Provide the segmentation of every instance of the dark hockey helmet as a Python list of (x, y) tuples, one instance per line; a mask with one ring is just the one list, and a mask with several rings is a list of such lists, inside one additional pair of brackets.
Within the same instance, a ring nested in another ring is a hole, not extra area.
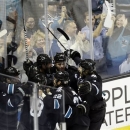
[(58, 81), (61, 81), (63, 85), (64, 84), (68, 84), (70, 80), (69, 77), (69, 73), (66, 71), (60, 72), (62, 71), (59, 71), (54, 74), (54, 78)]
[(42, 64), (46, 64), (45, 65), (52, 63), (52, 61), (50, 57), (46, 54), (39, 54), (37, 58), (37, 64), (38, 66), (42, 66)]
[(55, 58), (54, 56), (54, 61), (55, 63), (62, 62), (66, 61), (66, 57), (64, 53), (56, 53)]
[(93, 71), (96, 63), (92, 60), (90, 59), (84, 59), (86, 60), (82, 60), (79, 65), (80, 66), (85, 70)]
[(46, 85), (47, 81), (46, 77), (42, 74), (41, 73), (37, 73), (34, 77), (33, 81), (37, 83), (39, 83), (43, 85)]
[(20, 73), (20, 71), (14, 67), (7, 67), (9, 68), (5, 68), (3, 72), (4, 74), (12, 76), (18, 76)]

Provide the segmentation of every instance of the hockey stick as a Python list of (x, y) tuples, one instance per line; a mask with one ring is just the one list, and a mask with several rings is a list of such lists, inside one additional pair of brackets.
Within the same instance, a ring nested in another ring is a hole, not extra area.
[[(58, 28), (56, 29), (67, 39), (65, 40), (69, 41), (70, 39), (69, 37), (62, 29)], [(66, 48), (67, 54), (66, 52), (67, 58), (67, 64), (68, 64), (70, 57), (70, 46), (69, 44), (69, 49), (67, 50)]]
[[(43, 26), (46, 27), (50, 33), (54, 36), (54, 37), (60, 44), (65, 50), (67, 53), (66, 52), (67, 57), (66, 55), (67, 59), (67, 64), (70, 57), (70, 49), (66, 49), (63, 45), (58, 39), (52, 32), (48, 27), (47, 28), (46, 25), (42, 22)], [(70, 40), (69, 36), (61, 29), (59, 28), (56, 29), (65, 37), (67, 41)], [(42, 19), (40, 20), (42, 21)]]
[[(67, 41), (69, 41), (70, 39), (69, 36), (61, 28), (57, 28), (57, 29), (66, 38)], [(70, 50), (70, 48), (68, 50)], [(69, 47), (70, 47), (70, 44)], [(67, 50), (67, 49), (66, 50)]]
[(22, 10), (23, 16), (23, 20), (24, 34), (24, 39), (25, 45), (26, 57), (26, 61), (29, 61), (28, 52), (27, 38), (27, 33), (25, 25), (25, 19), (24, 6), (24, 1), (23, 3), (24, 0), (21, 1), (22, 5)]
[(2, 26), (2, 21), (0, 19), (0, 31)]
[[(11, 54), (8, 54), (8, 63), (8, 67), (12, 65), (12, 61), (14, 66), (17, 62), (17, 57), (13, 55), (13, 52), (16, 51), (18, 46), (17, 43), (13, 42), (11, 42), (9, 46), (7, 48), (7, 53), (9, 53), (11, 50)], [(6, 20), (13, 24), (14, 24), (14, 30), (13, 30), (15, 33), (16, 25), (16, 21), (10, 17), (8, 16), (6, 16)]]
[(69, 36), (61, 29), (59, 28), (56, 29), (65, 37), (67, 41), (70, 40)]

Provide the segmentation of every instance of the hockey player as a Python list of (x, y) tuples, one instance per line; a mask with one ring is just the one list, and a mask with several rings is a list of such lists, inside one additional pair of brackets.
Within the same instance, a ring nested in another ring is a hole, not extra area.
[[(105, 101), (102, 97), (102, 80), (100, 76), (100, 75), (97, 74), (95, 70), (95, 62), (93, 60), (89, 59), (81, 60), (78, 52), (73, 50), (71, 50), (69, 51), (70, 55), (70, 59), (71, 57), (79, 67), (78, 68), (79, 74), (80, 72), (80, 77), (78, 77), (78, 94), (83, 98), (81, 99), (87, 101), (90, 107), (89, 115), (90, 119), (90, 123), (89, 130), (100, 130), (100, 128), (103, 122), (105, 117), (106, 107), (106, 103)], [(67, 56), (68, 51), (66, 51), (65, 53)]]
[(54, 65), (51, 69), (51, 73), (54, 74), (58, 71), (67, 71), (69, 73), (70, 83), (69, 85), (77, 92), (78, 92), (77, 81), (78, 75), (78, 71), (76, 67), (68, 65), (67, 62), (67, 58), (64, 53), (57, 53), (54, 57)]
[(84, 100), (89, 104), (90, 109), (89, 113), (90, 123), (89, 130), (100, 130), (100, 128), (104, 120), (106, 109), (106, 103), (104, 99), (102, 97), (102, 80), (100, 76), (94, 71), (95, 63), (94, 61), (90, 59), (85, 59), (87, 60), (81, 60), (78, 70), (79, 70), (81, 78), (78, 80), (78, 85), (79, 89), (78, 90), (79, 94), (82, 98)]
[[(53, 126), (54, 127), (50, 130), (54, 130), (56, 122), (61, 122), (63, 118), (65, 119), (67, 126), (67, 130), (88, 130), (89, 122), (88, 113), (87, 115), (88, 108), (87, 110), (87, 105), (83, 103), (81, 99), (73, 89), (68, 85), (70, 80), (69, 81), (69, 76), (68, 72), (64, 71), (59, 71), (54, 74), (53, 84), (57, 89), (53, 92), (51, 96), (47, 96), (43, 99), (44, 103), (44, 109), (46, 109), (46, 113), (48, 117), (50, 116), (52, 121), (51, 126)], [(64, 105), (63, 99), (64, 97), (65, 99), (65, 114), (63, 115), (62, 111)], [(63, 90), (65, 96), (63, 97)]]
[[(10, 76), (4, 77), (6, 76), (1, 76), (1, 78), (3, 81), (3, 83), (0, 83), (2, 85), (0, 89), (0, 118), (1, 116), (0, 121), (0, 129), (3, 130), (16, 130), (17, 128), (17, 118), (18, 110), (18, 106), (23, 99), (23, 98), (25, 95), (25, 93), (20, 84), (16, 84), (20, 81), (18, 80), (19, 72), (16, 68), (12, 67), (7, 67), (9, 68), (4, 69), (4, 74), (8, 75)], [(9, 77), (12, 76), (14, 77)]]
[(30, 62), (26, 61), (23, 63), (23, 67), (26, 72), (27, 75), (29, 79), (29, 81), (33, 81), (35, 79), (33, 79), (36, 74), (40, 73), (44, 75), (45, 77), (46, 75), (47, 80), (47, 84), (50, 85), (52, 84), (52, 78), (50, 73), (50, 69), (52, 65), (52, 61), (50, 57), (46, 54), (40, 54), (39, 56), (38, 54), (37, 61), (37, 62), (33, 64), (30, 64)]
[[(32, 106), (30, 106), (30, 103), (34, 102), (33, 101), (29, 99), (32, 97), (29, 97), (33, 94), (29, 93), (31, 94), (28, 94), (28, 96), (24, 97), (24, 104), (22, 110), (20, 122), (18, 129), (19, 130), (33, 130), (34, 126), (33, 128), (34, 123), (33, 120), (34, 110)], [(41, 99), (40, 101), (40, 99), (44, 98), (44, 94), (43, 91), (47, 89), (45, 88), (41, 85), (45, 85), (47, 81), (45, 77), (42, 73), (36, 73), (38, 74), (34, 75), (33, 81), (36, 83), (40, 84), (37, 86), (38, 88), (39, 95), (37, 99), (37, 103), (38, 101), (39, 103), (37, 107), (37, 115), (39, 118), (38, 117), (39, 121), (39, 130), (43, 130), (41, 129), (45, 130), (42, 128), (44, 125), (44, 121), (46, 117), (44, 116), (46, 116), (44, 112), (43, 111), (43, 103)], [(27, 86), (31, 84), (29, 83), (27, 84), (25, 85)]]

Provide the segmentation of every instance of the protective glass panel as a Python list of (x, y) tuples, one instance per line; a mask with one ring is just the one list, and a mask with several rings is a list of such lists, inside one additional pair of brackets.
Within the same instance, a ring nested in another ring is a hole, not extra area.
[[(130, 70), (130, 25), (130, 0), (109, 0), (105, 1), (101, 0), (37, 0), (0, 0), (0, 72), (4, 68), (8, 66), (13, 66), (20, 70), (23, 75), (24, 70), (23, 67), (23, 61), (30, 59), (33, 63), (36, 62), (37, 56), (40, 54), (45, 53), (49, 55), (53, 58), (57, 52), (63, 52), (67, 50), (72, 49), (79, 52), (81, 56), (81, 59), (93, 59), (96, 63), (96, 70), (102, 77), (104, 79), (121, 75), (128, 74)], [(6, 129), (8, 127), (16, 127), (16, 123), (18, 125), (20, 130), (26, 128), (38, 130), (38, 128), (43, 127), (50, 127), (50, 122), (45, 125), (40, 122), (45, 119), (44, 116), (48, 119), (54, 112), (50, 110), (47, 114), (45, 107), (41, 112), (42, 104), (46, 105), (45, 99), (49, 98), (57, 104), (61, 104), (62, 107), (59, 110), (60, 117), (58, 123), (64, 122), (63, 114), (64, 112), (63, 108), (64, 102), (64, 98), (60, 102), (50, 95), (51, 92), (56, 91), (54, 88), (42, 86), (42, 91), (39, 91), (37, 84), (25, 81), (26, 77), (23, 76), (21, 83), (26, 82), (26, 86), (32, 86), (27, 96), (28, 100), (27, 104), (28, 104), (26, 113), (23, 116), (22, 111), (24, 107), (23, 103), (20, 108), (14, 109), (21, 112), (21, 118), (16, 119), (16, 114), (14, 118), (14, 126), (10, 125), (9, 120), (13, 121), (7, 116), (5, 111), (0, 111), (6, 115), (1, 117), (1, 123), (4, 121), (7, 121), (6, 126), (1, 124), (2, 130)], [(13, 82), (18, 81), (13, 77), (6, 76), (1, 74), (1, 82), (7, 78)], [(67, 61), (69, 65), (73, 65), (77, 67), (73, 60), (71, 58)], [(4, 107), (12, 107), (9, 99), (8, 104), (3, 103)], [(43, 94), (45, 97), (43, 101), (39, 100), (39, 94), (42, 98)], [(41, 118), (36, 115), (40, 113), (44, 113)], [(2, 98), (4, 95), (2, 92), (6, 90), (2, 90), (1, 93)], [(53, 125), (56, 123), (51, 120)], [(31, 112), (32, 116), (29, 114), (32, 107)], [(3, 120), (4, 116), (7, 120)], [(10, 96), (16, 96), (15, 94)], [(57, 111), (54, 116), (55, 118)], [(29, 118), (26, 120), (24, 119)]]
[[(121, 75), (128, 74), (130, 69), (129, 64), (130, 42), (129, 44), (129, 40), (130, 36), (129, 21), (130, 16), (129, 13), (129, 8), (130, 2), (126, 0), (123, 1), (119, 0), (114, 0), (109, 3), (110, 7), (108, 8), (109, 10), (107, 13), (104, 24), (105, 28), (107, 28), (106, 36), (102, 38), (103, 44), (103, 48), (104, 52), (105, 62), (104, 67), (102, 66), (101, 70), (104, 68), (105, 68), (106, 72), (101, 72), (101, 74), (103, 78), (107, 78)], [(99, 61), (99, 63), (101, 62), (103, 61)]]
[[(73, 5), (73, 15), (75, 16), (76, 12), (78, 14), (76, 18), (75, 19), (77, 18), (76, 22), (81, 21), (84, 23), (76, 25), (83, 25), (77, 29), (82, 31), (80, 32), (85, 32), (88, 43), (89, 41), (90, 53), (90, 57), (92, 60), (93, 58), (96, 63), (96, 70), (102, 77), (104, 79), (112, 77), (116, 77), (116, 76), (128, 74), (130, 69), (129, 64), (129, 53), (130, 49), (129, 40), (130, 36), (129, 27), (129, 1), (111, 0), (105, 1), (104, 5), (102, 0), (96, 1), (95, 0), (89, 1), (91, 0), (81, 1), (83, 2), (76, 0)], [(85, 10), (82, 14), (81, 12), (86, 4), (88, 8), (89, 9)], [(80, 18), (83, 14), (84, 18)], [(81, 56), (83, 55), (80, 52)], [(79, 48), (78, 46), (77, 49)], [(84, 57), (87, 58), (89, 57)]]
[[(1, 65), (3, 62), (6, 66), (11, 64), (15, 65), (18, 69), (23, 70), (22, 64), (24, 60), (29, 59), (35, 62), (38, 55), (42, 53), (48, 54), (53, 58), (57, 52), (63, 52), (67, 49), (72, 49), (78, 51), (81, 55), (82, 59), (90, 58), (95, 60), (96, 64), (96, 70), (101, 74), (102, 78), (107, 78), (120, 75), (120, 74), (129, 73), (129, 9), (129, 1), (113, 0), (106, 1), (103, 5), (101, 0), (95, 3), (95, 0), (83, 0), (82, 2), (79, 0), (63, 0), (59, 1), (55, 0), (21, 0), (15, 0), (3, 1), (1, 0), (1, 13), (0, 17), (2, 22), (1, 31), (7, 28), (7, 34), (5, 30), (2, 38), (1, 36), (1, 41), (3, 40), (1, 48)], [(74, 62), (70, 59), (68, 62), (68, 64), (76, 66)], [(12, 60), (8, 63), (6, 59), (11, 56)], [(63, 31), (68, 35), (67, 38), (63, 32)], [(6, 46), (9, 46), (6, 53)], [(10, 56), (6, 57), (7, 53)], [(59, 30), (61, 29), (64, 31)]]

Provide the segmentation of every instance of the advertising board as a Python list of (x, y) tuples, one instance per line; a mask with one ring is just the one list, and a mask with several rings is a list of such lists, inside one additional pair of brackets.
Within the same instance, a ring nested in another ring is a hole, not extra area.
[(104, 97), (106, 101), (107, 104), (106, 113), (105, 119), (103, 124), (101, 130), (130, 130), (130, 77), (125, 78), (121, 79), (120, 79), (104, 83), (103, 84), (103, 89)]

